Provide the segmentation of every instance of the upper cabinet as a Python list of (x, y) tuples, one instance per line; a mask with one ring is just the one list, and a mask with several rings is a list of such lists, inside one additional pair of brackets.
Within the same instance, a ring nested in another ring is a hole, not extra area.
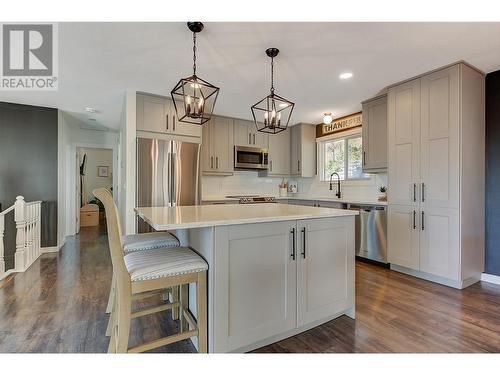
[(146, 94), (137, 94), (136, 130), (164, 134), (194, 137), (200, 138), (202, 130), (200, 125), (179, 122), (177, 118), (175, 108), (171, 99), (161, 96)]
[(387, 94), (362, 102), (363, 122), (362, 129), (363, 151), (363, 172), (370, 173), (385, 172), (387, 169)]
[(316, 126), (314, 125), (302, 123), (291, 127), (290, 131), (291, 135), (290, 150), (290, 174), (294, 176), (307, 177), (314, 177), (316, 174)]
[(290, 151), (291, 133), (290, 128), (277, 134), (269, 134), (269, 169), (267, 172), (267, 176), (285, 176), (290, 175), (290, 169), (291, 165), (290, 158)]
[(234, 168), (233, 137), (233, 119), (224, 117), (214, 116), (210, 121), (201, 126), (203, 130), (202, 139), (202, 171), (204, 174), (219, 175), (229, 175), (233, 174)]
[(239, 146), (247, 146), (261, 148), (269, 148), (269, 134), (257, 131), (256, 127), (253, 121), (244, 120), (238, 119), (234, 119), (234, 145)]

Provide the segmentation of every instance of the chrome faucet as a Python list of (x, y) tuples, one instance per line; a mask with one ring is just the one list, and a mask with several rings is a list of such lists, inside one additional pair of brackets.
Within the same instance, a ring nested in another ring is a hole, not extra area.
[(333, 172), (330, 176), (330, 181), (329, 190), (333, 190), (333, 186), (332, 181), (333, 176), (336, 175), (337, 177), (337, 193), (335, 194), (340, 200), (341, 196), (341, 182), (339, 174), (337, 172)]

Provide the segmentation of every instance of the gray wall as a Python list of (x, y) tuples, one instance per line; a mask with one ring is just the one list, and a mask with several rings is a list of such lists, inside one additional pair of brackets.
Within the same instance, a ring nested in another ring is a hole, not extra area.
[(500, 70), (486, 75), (486, 208), (486, 246), (485, 269), (486, 273), (500, 276)]
[[(58, 122), (57, 109), (30, 106), (0, 102), (0, 202), (3, 210), (14, 202), (17, 195), (25, 196), (25, 201), (42, 200), (42, 218), (41, 239), (42, 247), (57, 246), (57, 191), (58, 165), (57, 161), (58, 153)], [(13, 268), (13, 255), (15, 251), (15, 235), (13, 215), (9, 215), (6, 221), (5, 243), (5, 253), (6, 269)]]

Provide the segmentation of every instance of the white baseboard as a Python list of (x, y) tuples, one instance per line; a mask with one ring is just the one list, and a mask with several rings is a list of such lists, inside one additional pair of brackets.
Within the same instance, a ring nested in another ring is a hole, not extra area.
[(51, 247), (41, 247), (40, 252), (40, 254), (50, 253), (54, 253), (59, 251), (59, 247), (57, 246), (53, 246)]
[(482, 273), (481, 277), (481, 281), (487, 282), (500, 285), (500, 276), (490, 274)]

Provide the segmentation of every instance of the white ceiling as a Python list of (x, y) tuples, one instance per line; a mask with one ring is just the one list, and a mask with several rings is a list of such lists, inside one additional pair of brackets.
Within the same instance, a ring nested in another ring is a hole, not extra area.
[[(487, 73), (500, 69), (500, 23), (207, 23), (198, 38), (198, 75), (221, 88), (215, 112), (221, 115), (251, 119), (250, 106), (269, 93), (269, 60), (264, 52), (267, 47), (278, 47), (281, 51), (275, 62), (275, 87), (278, 94), (297, 103), (291, 122), (320, 122), (322, 113), (327, 111), (338, 117), (360, 110), (360, 101), (373, 96), (387, 85), (462, 59)], [(59, 27), (59, 90), (55, 92), (0, 92), (0, 100), (61, 108), (92, 125), (88, 118), (96, 117), (98, 125), (118, 129), (126, 89), (133, 89), (167, 96), (179, 78), (192, 75), (192, 35), (184, 23), (61, 23)], [(350, 70), (355, 76), (348, 81), (338, 80), (338, 74)], [(98, 114), (85, 114), (85, 107), (93, 107), (99, 110)]]

